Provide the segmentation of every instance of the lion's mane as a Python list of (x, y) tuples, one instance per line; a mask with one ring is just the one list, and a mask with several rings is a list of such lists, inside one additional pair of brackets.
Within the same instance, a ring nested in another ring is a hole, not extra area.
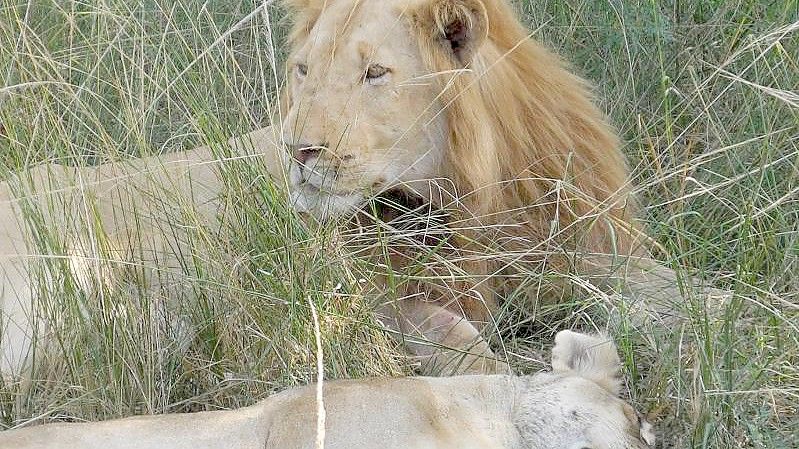
[[(467, 209), (476, 217), (489, 217), (486, 223), (511, 220), (528, 225), (516, 232), (544, 239), (573, 227), (579, 222), (589, 223), (580, 246), (585, 250), (603, 252), (629, 252), (633, 245), (630, 219), (637, 212), (631, 202), (628, 172), (617, 135), (602, 112), (595, 105), (588, 83), (570, 71), (560, 58), (529, 37), (529, 33), (505, 1), (469, 1), (471, 10), (459, 10), (463, 23), (473, 19), (469, 15), (482, 12), (488, 25), (484, 39), (467, 66), (472, 71), (444, 80), (451, 85), (444, 92), (450, 135), (450, 146), (444, 176), (452, 180), (462, 195)], [(457, 2), (429, 2), (415, 13), (420, 46), (431, 70), (440, 72), (459, 70), (459, 61), (442, 49), (438, 35), (428, 31), (442, 28), (442, 15), (453, 14), (444, 7)], [(553, 229), (553, 221), (560, 229)]]

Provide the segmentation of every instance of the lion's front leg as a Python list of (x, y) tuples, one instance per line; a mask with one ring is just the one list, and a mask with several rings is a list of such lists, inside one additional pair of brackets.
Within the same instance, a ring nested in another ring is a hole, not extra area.
[(594, 255), (587, 259), (593, 277), (592, 282), (604, 290), (615, 294), (616, 301), (611, 305), (616, 315), (621, 312), (636, 328), (656, 324), (663, 328), (670, 329), (691, 317), (690, 307), (701, 307), (704, 315), (710, 318), (720, 316), (733, 293), (708, 286), (689, 276), (683, 276), (647, 255), (639, 256), (620, 257), (600, 256)]
[(384, 305), (378, 312), (379, 317), (389, 330), (396, 332), (403, 342), (408, 351), (420, 364), (420, 374), (442, 376), (461, 374), (511, 374), (510, 367), (496, 356), (475, 326), (465, 318), (434, 303), (407, 299)]

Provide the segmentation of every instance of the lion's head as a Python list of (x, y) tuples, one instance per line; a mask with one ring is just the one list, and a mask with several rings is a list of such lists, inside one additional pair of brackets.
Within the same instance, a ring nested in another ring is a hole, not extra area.
[[(529, 393), (517, 401), (515, 421), (519, 424), (517, 428), (528, 447), (573, 448), (577, 449), (612, 448), (640, 449), (654, 447), (655, 437), (652, 426), (628, 403), (620, 398), (621, 384), (619, 377), (621, 365), (617, 350), (612, 340), (603, 335), (591, 335), (565, 330), (557, 333), (552, 353), (552, 375), (540, 374), (531, 378)], [(541, 416), (548, 409), (552, 415), (544, 421)]]
[(441, 114), (441, 101), (436, 100), (437, 84), (423, 61), (419, 47), (410, 37), (409, 25), (403, 14), (404, 1), (364, 1), (343, 0), (329, 2), (323, 11), (316, 2), (304, 2), (292, 43), (289, 89), (290, 105), (283, 123), (283, 137), (294, 153), (290, 176), (297, 206), (322, 218), (343, 213), (361, 204), (368, 195), (398, 182), (410, 182), (438, 177), (448, 140), (445, 116)]
[(290, 40), (288, 99), (282, 126), (283, 139), (294, 155), (289, 169), (292, 198), (299, 209), (323, 219), (348, 212), (362, 204), (372, 194), (399, 184), (446, 208), (455, 204), (465, 217), (496, 228), (492, 241), (503, 241), (502, 237), (532, 237), (520, 245), (527, 247), (555, 237), (593, 250), (629, 252), (632, 241), (629, 223), (632, 207), (628, 202), (628, 174), (616, 135), (594, 103), (585, 81), (569, 72), (559, 58), (531, 39), (506, 0), (290, 0), (295, 20)]

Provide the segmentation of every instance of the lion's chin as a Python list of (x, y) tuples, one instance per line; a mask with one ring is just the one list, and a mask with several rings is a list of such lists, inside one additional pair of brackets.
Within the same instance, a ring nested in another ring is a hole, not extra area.
[(344, 194), (338, 194), (323, 192), (310, 185), (304, 184), (294, 188), (290, 195), (290, 202), (297, 212), (308, 214), (320, 221), (326, 221), (343, 215), (352, 213), (358, 209), (364, 202), (365, 198), (363, 194), (359, 192)]

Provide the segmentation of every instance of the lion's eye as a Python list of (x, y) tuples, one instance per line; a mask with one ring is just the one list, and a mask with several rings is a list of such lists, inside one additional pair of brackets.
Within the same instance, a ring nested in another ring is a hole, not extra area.
[(299, 64), (296, 64), (296, 71), (299, 76), (303, 77), (307, 75), (308, 68), (307, 65), (301, 63), (297, 63)]
[(383, 77), (391, 71), (389, 69), (381, 65), (377, 64), (370, 64), (367, 69), (364, 78), (368, 83), (374, 85), (383, 83)]

